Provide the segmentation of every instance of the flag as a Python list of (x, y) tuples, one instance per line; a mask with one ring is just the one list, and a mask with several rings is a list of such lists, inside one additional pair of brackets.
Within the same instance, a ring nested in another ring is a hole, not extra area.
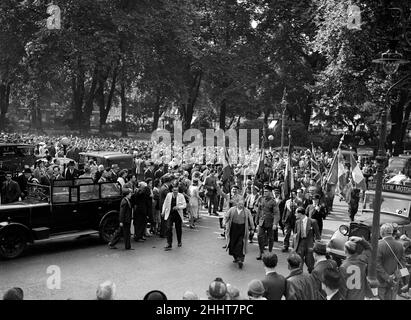
[(317, 184), (319, 184), (321, 183), (322, 175), (319, 161), (316, 158), (314, 149), (314, 145), (312, 143), (312, 148), (310, 160), (311, 168), (311, 178), (315, 180)]
[(343, 193), (344, 190), (347, 184), (347, 179), (345, 165), (345, 161), (340, 149), (338, 149), (337, 152), (337, 158), (338, 166), (337, 164), (338, 169), (337, 180), (337, 192), (342, 193)]
[(265, 151), (264, 146), (262, 146), (262, 148), (260, 152), (260, 156), (258, 162), (255, 174), (255, 178), (259, 180), (260, 180), (264, 173), (264, 169)]
[(229, 154), (227, 149), (225, 146), (224, 157), (224, 164), (222, 172), (221, 179), (223, 183), (223, 190), (225, 193), (229, 193), (233, 182), (234, 173), (232, 168)]
[(283, 197), (284, 199), (288, 197), (291, 193), (291, 192), (294, 188), (294, 178), (292, 162), (292, 154), (291, 137), (289, 133), (290, 140), (289, 138), (288, 157), (285, 170), (284, 182), (283, 193)]
[(353, 181), (355, 184), (355, 186), (362, 190), (366, 190), (366, 186), (365, 179), (361, 170), (359, 166), (352, 153), (350, 153), (350, 168), (353, 180)]
[(338, 182), (338, 164), (337, 157), (338, 153), (336, 153), (332, 161), (328, 175), (326, 181), (326, 183), (332, 185), (336, 185)]

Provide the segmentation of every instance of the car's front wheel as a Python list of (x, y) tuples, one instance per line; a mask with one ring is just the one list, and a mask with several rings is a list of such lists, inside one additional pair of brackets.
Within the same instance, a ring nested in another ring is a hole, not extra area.
[(105, 243), (109, 243), (113, 237), (114, 233), (119, 226), (119, 221), (118, 214), (110, 214), (106, 216), (105, 216), (102, 221), (100, 225), (100, 231), (99, 229), (100, 235), (100, 239)]
[(17, 257), (21, 255), (25, 249), (27, 245), (27, 237), (24, 231), (14, 228), (6, 228), (0, 231), (0, 257), (7, 259), (12, 259)]

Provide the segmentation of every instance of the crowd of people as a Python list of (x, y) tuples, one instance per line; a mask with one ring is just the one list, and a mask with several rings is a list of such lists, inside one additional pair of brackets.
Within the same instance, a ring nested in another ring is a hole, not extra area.
[[(294, 151), (291, 156), (294, 179), (290, 193), (286, 192), (286, 177), (287, 155), (266, 149), (263, 170), (250, 163), (233, 164), (199, 163), (187, 163), (175, 157), (169, 164), (150, 159), (152, 143), (123, 139), (87, 138), (70, 137), (67, 157), (74, 159), (62, 173), (54, 156), (62, 152), (61, 137), (49, 137), (16, 135), (6, 139), (37, 145), (39, 157), (44, 156), (48, 161), (38, 161), (34, 168), (27, 167), (14, 181), (9, 173), (2, 189), (2, 203), (17, 201), (27, 196), (27, 182), (33, 182), (48, 185), (55, 179), (87, 178), (96, 183), (107, 181), (118, 182), (122, 187), (123, 197), (119, 210), (119, 226), (109, 244), (109, 249), (117, 249), (116, 245), (123, 236), (126, 250), (131, 250), (131, 224), (134, 228), (133, 239), (138, 242), (145, 242), (148, 237), (156, 235), (166, 239), (165, 251), (173, 249), (173, 226), (176, 230), (178, 248), (182, 246), (182, 224), (185, 216), (189, 221), (189, 228), (196, 228), (202, 206), (208, 210), (208, 214), (218, 216), (222, 235), (226, 240), (225, 248), (241, 270), (245, 261), (248, 243), (253, 242), (256, 234), (260, 253), (255, 259), (263, 261), (266, 271), (266, 278), (249, 283), (248, 297), (255, 299), (288, 299), (293, 300), (328, 299), (362, 299), (372, 297), (366, 278), (366, 274), (370, 245), (363, 238), (351, 237), (345, 245), (347, 258), (339, 268), (332, 259), (327, 259), (326, 246), (321, 240), (324, 220), (331, 211), (336, 190), (334, 185), (327, 184), (327, 176), (334, 156), (320, 148)], [(380, 299), (392, 299), (397, 294), (400, 281), (409, 281), (398, 277), (395, 271), (398, 264), (392, 253), (384, 249), (385, 243), (391, 248), (400, 264), (407, 266), (403, 245), (393, 238), (393, 226), (383, 225), (381, 229), (382, 243), (379, 252)], [(76, 154), (81, 151), (113, 150), (134, 154), (135, 168), (131, 171), (114, 165), (109, 168), (100, 167), (92, 160), (85, 164), (83, 173), (75, 168)], [(354, 220), (360, 198), (360, 191), (353, 181), (347, 163), (346, 170), (346, 184), (344, 190), (339, 190), (339, 196), (349, 204), (349, 217)], [(278, 259), (272, 251), (274, 242), (278, 242), (279, 229), (284, 235), (282, 252), (291, 252), (287, 260), (290, 272), (286, 277), (276, 274), (275, 269)], [(210, 299), (228, 299), (230, 287), (218, 277), (208, 289)], [(364, 167), (371, 178), (376, 163), (365, 163)], [(303, 272), (304, 263), (308, 273)], [(313, 170), (313, 160), (317, 166)], [(191, 298), (197, 295), (188, 293)]]
[[(286, 257), (289, 271), (288, 275), (282, 275), (276, 272), (278, 257), (274, 252), (266, 252), (262, 256), (265, 274), (261, 279), (254, 279), (247, 284), (247, 292), (241, 293), (238, 287), (226, 282), (222, 278), (218, 277), (209, 284), (205, 297), (201, 299), (198, 294), (189, 290), (182, 295), (182, 300), (332, 300), (355, 300), (376, 299), (367, 279), (367, 267), (371, 251), (371, 245), (362, 238), (353, 236), (345, 243), (344, 248), (347, 257), (340, 266), (327, 256), (326, 244), (321, 241), (315, 241), (312, 249), (314, 264), (313, 269), (306, 272), (302, 267), (304, 261), (299, 251), (292, 252)], [(381, 226), (380, 232), (382, 237), (378, 245), (378, 279), (380, 283), (378, 290), (378, 298), (382, 300), (394, 300), (398, 293), (408, 289), (408, 282), (399, 273), (396, 260), (391, 256), (396, 255), (399, 263), (407, 265), (404, 254), (404, 246), (396, 240), (397, 235), (392, 225), (387, 223)], [(111, 281), (105, 281), (97, 287), (95, 300), (116, 300), (116, 284)], [(15, 287), (6, 291), (3, 296), (3, 300), (23, 300), (24, 296), (22, 288)], [(143, 300), (167, 300), (167, 295), (159, 290), (152, 290), (145, 295)], [(406, 247), (410, 247), (411, 239), (402, 236)]]

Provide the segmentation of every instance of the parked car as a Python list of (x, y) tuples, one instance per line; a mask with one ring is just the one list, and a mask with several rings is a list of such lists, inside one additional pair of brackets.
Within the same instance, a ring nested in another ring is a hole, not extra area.
[(30, 166), (34, 165), (36, 158), (34, 154), (34, 146), (28, 144), (10, 143), (0, 143), (0, 183), (4, 180), (4, 176), (5, 172), (10, 171), (13, 173), (21, 172), (26, 164)]
[(130, 171), (136, 168), (133, 159), (133, 155), (119, 152), (101, 151), (96, 152), (81, 152), (80, 154), (79, 169), (82, 170), (85, 164), (87, 164), (89, 160), (93, 160), (99, 165), (103, 165), (105, 168), (110, 167), (114, 164), (118, 165), (120, 169), (127, 169)]
[(397, 157), (393, 157), (389, 159), (389, 163), (387, 168), (387, 172), (390, 176), (394, 176), (400, 173), (402, 173), (409, 177), (411, 177), (411, 156), (408, 156), (402, 155)]
[(28, 243), (32, 244), (39, 240), (50, 239), (59, 239), (99, 233), (102, 242), (108, 243), (118, 224), (119, 207), (122, 196), (121, 186), (117, 183), (108, 182), (96, 184), (81, 179), (53, 181), (52, 186), (44, 186), (36, 184), (29, 184), (29, 190), (28, 197), (22, 201), (4, 205), (0, 205), (0, 257), (9, 259), (18, 257), (22, 254)]
[[(362, 206), (356, 216), (354, 222), (342, 224), (339, 229), (335, 231), (328, 244), (329, 254), (339, 263), (345, 258), (344, 247), (345, 242), (352, 236), (358, 236), (363, 237), (370, 242), (374, 210), (375, 196), (375, 185), (371, 184), (369, 186), (370, 190), (366, 190)], [(382, 201), (380, 215), (380, 225), (387, 223), (394, 223), (398, 225), (401, 232), (410, 236), (411, 234), (410, 214), (411, 208), (411, 187), (401, 185), (387, 184), (383, 184)]]

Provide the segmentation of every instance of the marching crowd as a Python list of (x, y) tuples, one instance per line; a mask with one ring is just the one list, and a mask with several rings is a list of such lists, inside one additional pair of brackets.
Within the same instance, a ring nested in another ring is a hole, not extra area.
[[(253, 242), (256, 233), (260, 254), (255, 258), (263, 262), (266, 273), (265, 279), (249, 282), (247, 296), (251, 299), (329, 300), (373, 298), (367, 279), (367, 268), (371, 247), (363, 238), (352, 237), (344, 244), (347, 257), (339, 268), (335, 261), (327, 257), (326, 245), (321, 240), (323, 221), (332, 209), (332, 205), (335, 194), (335, 186), (327, 184), (326, 177), (334, 156), (319, 149), (293, 151), (292, 156), (294, 179), (289, 195), (286, 191), (286, 158), (278, 152), (266, 151), (263, 170), (257, 175), (245, 164), (227, 166), (210, 163), (206, 164), (186, 164), (176, 161), (167, 164), (150, 160), (150, 143), (124, 139), (86, 138), (70, 137), (70, 146), (66, 156), (76, 161), (79, 151), (104, 150), (113, 150), (134, 154), (135, 168), (132, 172), (114, 165), (108, 169), (98, 165), (91, 159), (85, 166), (83, 172), (76, 169), (74, 161), (62, 172), (53, 157), (61, 151), (60, 137), (16, 136), (6, 138), (15, 142), (24, 142), (37, 145), (39, 156), (43, 156), (48, 160), (37, 162), (35, 168), (26, 168), (13, 182), (11, 173), (6, 175), (7, 179), (2, 189), (2, 203), (17, 201), (27, 196), (27, 182), (34, 182), (49, 186), (54, 179), (88, 178), (95, 183), (109, 181), (121, 183), (124, 196), (120, 204), (119, 217), (120, 224), (109, 244), (109, 249), (114, 249), (122, 236), (125, 241), (125, 249), (131, 249), (131, 223), (134, 227), (133, 239), (138, 242), (145, 242), (149, 236), (157, 235), (166, 239), (165, 251), (173, 249), (173, 227), (175, 226), (178, 246), (182, 247), (182, 223), (185, 217), (189, 218), (189, 228), (196, 228), (200, 210), (204, 206), (210, 215), (218, 216), (222, 235), (226, 240), (225, 248), (241, 270), (244, 263), (248, 243)], [(408, 289), (409, 278), (398, 276), (399, 264), (404, 268), (410, 266), (405, 259), (405, 251), (409, 249), (411, 240), (403, 236), (401, 244), (391, 224), (384, 224), (381, 228), (381, 238), (378, 249), (378, 278), (380, 282), (378, 293), (380, 299), (394, 299), (399, 291)], [(209, 285), (208, 298), (220, 300), (243, 298), (235, 287), (227, 284), (221, 278), (217, 278)], [(360, 198), (360, 191), (351, 178), (348, 164), (345, 187), (339, 195), (349, 204), (349, 214), (352, 221), (357, 211)], [(279, 258), (272, 251), (274, 242), (278, 242), (279, 229), (284, 233), (283, 252), (290, 252), (287, 262), (290, 274), (285, 276), (277, 274), (275, 270)], [(96, 298), (114, 298), (115, 286), (112, 282), (99, 285)], [(375, 163), (367, 163), (363, 166), (370, 172), (375, 169)], [(196, 298), (196, 294), (187, 292), (185, 298)], [(153, 292), (153, 296), (165, 298), (163, 293)], [(305, 263), (308, 272), (302, 271)], [(10, 194), (3, 190), (13, 190)], [(316, 167), (313, 171), (314, 158)]]

